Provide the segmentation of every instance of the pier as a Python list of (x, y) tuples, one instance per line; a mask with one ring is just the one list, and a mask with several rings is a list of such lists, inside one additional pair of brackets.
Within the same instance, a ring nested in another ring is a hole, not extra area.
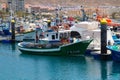
[(100, 22), (101, 28), (101, 39), (100, 37), (101, 41), (101, 50), (100, 51), (96, 51), (91, 53), (95, 59), (106, 60), (110, 60), (111, 58), (111, 52), (107, 50), (106, 45), (107, 47), (108, 42), (107, 44), (107, 23), (106, 19), (103, 18)]

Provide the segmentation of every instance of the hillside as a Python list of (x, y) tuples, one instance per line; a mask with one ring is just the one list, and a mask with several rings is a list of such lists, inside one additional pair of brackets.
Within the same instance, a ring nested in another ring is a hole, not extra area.
[[(36, 4), (39, 5), (37, 4), (48, 5), (58, 5), (58, 4), (63, 6), (64, 5), (70, 6), (81, 5), (94, 6), (96, 6), (100, 5), (98, 6), (103, 5), (109, 6), (110, 5), (115, 6), (119, 6), (120, 0), (25, 0), (25, 3), (34, 4), (32, 5)], [(0, 2), (5, 2), (8, 0), (0, 0)]]
[(76, 5), (83, 5), (84, 4), (89, 6), (94, 5), (94, 6), (101, 5), (108, 5), (119, 6), (120, 0), (25, 0), (25, 3), (36, 4), (50, 5), (56, 4), (65, 5), (75, 6)]

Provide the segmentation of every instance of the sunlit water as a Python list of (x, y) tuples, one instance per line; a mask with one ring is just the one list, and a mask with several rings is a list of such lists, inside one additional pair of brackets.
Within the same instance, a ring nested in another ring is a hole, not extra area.
[(57, 56), (45, 56), (35, 55), (21, 54), (16, 45), (1, 43), (0, 44), (0, 80), (120, 80), (120, 62), (106, 61), (95, 60), (92, 56), (78, 56), (73, 57)]

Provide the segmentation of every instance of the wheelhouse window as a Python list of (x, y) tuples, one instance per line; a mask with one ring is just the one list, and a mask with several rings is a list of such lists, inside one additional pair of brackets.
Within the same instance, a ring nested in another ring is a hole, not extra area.
[(55, 35), (52, 35), (52, 39), (55, 39)]
[(46, 36), (48, 37), (48, 33)]
[(63, 33), (60, 33), (60, 39), (63, 38)]
[(56, 33), (56, 40), (58, 37), (58, 33)]
[(68, 37), (67, 33), (64, 33), (64, 38), (67, 38)]

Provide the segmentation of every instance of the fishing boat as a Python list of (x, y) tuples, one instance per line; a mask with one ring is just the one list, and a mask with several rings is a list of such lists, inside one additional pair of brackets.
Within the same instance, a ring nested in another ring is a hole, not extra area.
[[(79, 32), (81, 35), (82, 39), (85, 39), (91, 37), (93, 38), (93, 40), (88, 47), (87, 50), (91, 52), (92, 51), (100, 51), (101, 47), (101, 30), (99, 24), (99, 22), (95, 21), (83, 21), (85, 22), (80, 22), (71, 27), (70, 30)], [(114, 42), (112, 37), (112, 33), (110, 29), (108, 29), (107, 32), (107, 44), (109, 41), (112, 45)]]
[[(35, 30), (38, 29), (40, 29), (40, 27), (38, 26), (26, 25), (28, 26), (24, 26), (16, 27), (16, 29), (15, 40), (19, 42), (22, 41), (34, 41), (35, 37)], [(39, 30), (39, 31), (40, 31), (41, 30)]]
[(76, 35), (78, 36), (73, 36), (77, 34), (76, 33), (71, 31), (72, 30), (65, 30), (57, 31), (48, 30), (48, 31), (43, 33), (45, 34), (41, 37), (41, 33), (39, 38), (38, 40), (38, 35), (36, 31), (36, 41), (34, 42), (22, 42), (18, 43), (18, 48), (22, 53), (33, 54), (49, 55), (77, 55), (84, 54), (88, 46), (92, 41), (94, 39), (90, 39), (82, 40), (81, 41), (80, 36)]
[(108, 48), (107, 49), (111, 51), (112, 57), (113, 60), (116, 61), (120, 61), (120, 45), (110, 45), (106, 47)]
[[(35, 30), (33, 30), (31, 31), (23, 32), (19, 34), (17, 34), (15, 35), (15, 39), (17, 42), (26, 41), (34, 41), (35, 39)], [(39, 32), (41, 32), (40, 30)]]

